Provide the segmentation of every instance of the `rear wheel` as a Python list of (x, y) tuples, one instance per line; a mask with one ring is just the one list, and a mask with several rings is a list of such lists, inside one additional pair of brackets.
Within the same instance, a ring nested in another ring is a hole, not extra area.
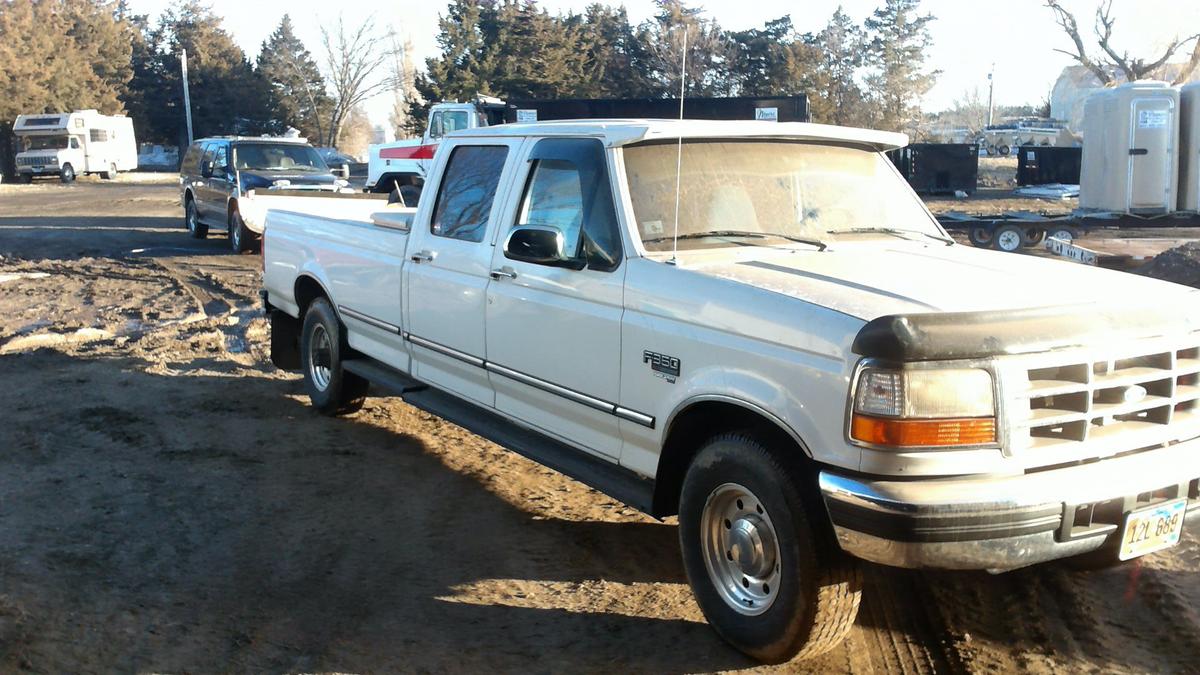
[(1000, 156), (1008, 156), (1011, 150), (1010, 146), (1006, 144), (1002, 144), (997, 147), (997, 151)]
[(1059, 226), (1061, 227), (1052, 227), (1047, 232), (1048, 237), (1065, 241), (1067, 243), (1073, 243), (1075, 238), (1075, 233), (1071, 228)]
[(968, 237), (971, 243), (977, 247), (985, 248), (991, 245), (993, 237), (993, 233), (990, 228), (982, 226), (975, 226), (968, 229)]
[(1026, 228), (1025, 233), (1024, 246), (1031, 247), (1038, 245), (1045, 239), (1046, 231), (1041, 228)]
[(117, 168), (115, 164), (110, 164), (108, 170), (101, 173), (101, 178), (106, 180), (110, 180), (115, 178), (117, 174)]
[(185, 202), (185, 223), (191, 237), (198, 239), (206, 239), (208, 232), (208, 226), (199, 221), (198, 212), (194, 199), (188, 197)]
[(858, 564), (839, 549), (831, 533), (821, 526), (821, 505), (805, 500), (807, 482), (801, 471), (776, 455), (754, 436), (739, 433), (716, 436), (702, 448), (685, 475), (680, 504), (679, 529), (683, 561), (695, 597), (710, 625), (735, 648), (762, 661), (774, 663), (816, 656), (840, 644), (850, 629), (860, 604), (862, 582)]
[(62, 183), (73, 183), (76, 177), (76, 173), (71, 164), (64, 164), (60, 170), (60, 179)]
[(301, 337), (301, 356), (305, 387), (314, 408), (326, 415), (337, 415), (353, 413), (360, 409), (364, 403), (369, 384), (367, 380), (342, 369), (343, 360), (350, 351), (338, 319), (332, 307), (326, 299), (318, 298), (311, 303), (305, 312)]

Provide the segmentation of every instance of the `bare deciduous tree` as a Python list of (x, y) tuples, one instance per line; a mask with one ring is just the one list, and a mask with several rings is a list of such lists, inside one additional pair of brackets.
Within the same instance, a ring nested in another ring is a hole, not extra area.
[(395, 86), (389, 66), (393, 58), (391, 36), (377, 34), (373, 15), (358, 26), (348, 31), (341, 15), (331, 28), (322, 27), (322, 42), (325, 50), (327, 74), (332, 102), (325, 146), (335, 146), (346, 120), (354, 108), (371, 97)]
[(1152, 76), (1161, 68), (1182, 48), (1190, 42), (1196, 42), (1189, 60), (1175, 79), (1175, 84), (1185, 82), (1200, 63), (1200, 34), (1194, 34), (1183, 38), (1177, 37), (1168, 44), (1158, 58), (1151, 60), (1133, 57), (1126, 51), (1118, 52), (1111, 42), (1116, 18), (1112, 14), (1112, 0), (1103, 1), (1097, 8), (1093, 27), (1098, 45), (1104, 56), (1094, 58), (1089, 55), (1075, 16), (1061, 5), (1060, 0), (1046, 0), (1046, 6), (1053, 11), (1056, 21), (1073, 43), (1074, 51), (1059, 49), (1054, 50), (1070, 56), (1093, 73), (1103, 85), (1115, 84), (1114, 71), (1120, 71), (1128, 82)]

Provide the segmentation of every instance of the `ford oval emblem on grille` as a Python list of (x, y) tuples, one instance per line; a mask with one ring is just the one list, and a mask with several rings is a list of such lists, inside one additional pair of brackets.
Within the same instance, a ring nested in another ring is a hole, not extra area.
[(1126, 403), (1135, 403), (1143, 400), (1147, 396), (1147, 391), (1145, 387), (1138, 385), (1132, 385), (1125, 388), (1122, 395), (1123, 401)]

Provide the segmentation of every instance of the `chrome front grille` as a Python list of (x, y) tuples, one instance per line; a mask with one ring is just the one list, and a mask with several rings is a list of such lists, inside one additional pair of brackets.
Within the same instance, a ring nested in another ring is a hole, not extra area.
[(1195, 344), (1175, 345), (1161, 342), (1128, 348), (1109, 354), (1074, 354), (1075, 358), (1050, 353), (1030, 358), (1013, 376), (1015, 403), (1008, 416), (1010, 454), (1028, 454), (1030, 461), (1040, 464), (1089, 456), (1101, 457), (1200, 436), (1200, 349)]
[(55, 164), (57, 160), (53, 157), (49, 157), (45, 156), (41, 157), (30, 157), (26, 156), (17, 158), (17, 165), (22, 166), (42, 166)]

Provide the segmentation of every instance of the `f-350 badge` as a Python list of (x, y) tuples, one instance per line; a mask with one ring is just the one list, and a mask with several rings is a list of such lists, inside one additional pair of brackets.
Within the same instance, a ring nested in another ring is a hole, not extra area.
[(681, 362), (679, 358), (647, 350), (643, 350), (643, 363), (648, 363), (655, 376), (663, 379), (674, 384), (681, 371)]

